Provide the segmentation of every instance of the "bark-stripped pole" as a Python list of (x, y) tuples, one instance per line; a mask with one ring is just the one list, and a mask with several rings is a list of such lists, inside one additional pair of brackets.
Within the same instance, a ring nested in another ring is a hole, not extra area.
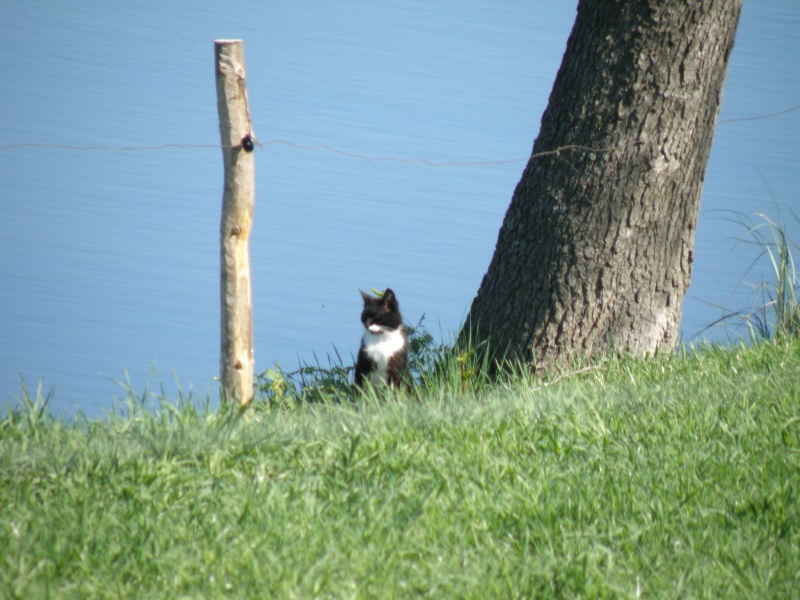
[(220, 231), (221, 237), (221, 379), (224, 401), (235, 401), (244, 407), (251, 401), (253, 394), (254, 360), (250, 270), (248, 246), (254, 207), (254, 137), (252, 133), (246, 93), (243, 40), (215, 40), (215, 55), (217, 100), (224, 167), (224, 189)]

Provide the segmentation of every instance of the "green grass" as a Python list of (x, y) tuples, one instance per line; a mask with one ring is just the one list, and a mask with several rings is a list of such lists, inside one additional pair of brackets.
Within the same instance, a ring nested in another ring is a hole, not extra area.
[[(790, 221), (800, 224), (800, 220), (789, 206), (776, 206), (776, 215), (773, 219), (762, 213), (756, 213), (754, 218), (734, 211), (728, 220), (745, 229), (745, 235), (736, 244), (749, 244), (758, 249), (758, 253), (736, 288), (746, 284), (745, 279), (752, 274), (761, 277), (758, 284), (753, 285), (753, 302), (749, 308), (734, 310), (724, 308), (722, 317), (705, 329), (713, 329), (721, 325), (733, 325), (736, 329), (744, 331), (749, 339), (756, 342), (782, 336), (800, 336), (800, 277), (796, 268), (795, 254), (800, 248), (797, 242), (788, 235)], [(766, 259), (769, 269), (766, 281), (762, 270), (757, 274), (753, 272), (761, 259)]]
[(0, 422), (0, 596), (11, 598), (129, 597), (352, 598), (432, 597), (437, 598), (604, 597), (797, 598), (800, 573), (800, 340), (785, 337), (749, 347), (709, 348), (642, 361), (616, 359), (547, 385), (519, 376), (497, 384), (463, 388), (464, 370), (457, 369), (438, 386), (429, 385), (421, 399), (367, 399), (354, 403), (265, 403), (250, 413), (214, 412), (186, 401), (145, 409), (136, 397), (109, 419), (65, 423), (48, 416), (41, 391)]

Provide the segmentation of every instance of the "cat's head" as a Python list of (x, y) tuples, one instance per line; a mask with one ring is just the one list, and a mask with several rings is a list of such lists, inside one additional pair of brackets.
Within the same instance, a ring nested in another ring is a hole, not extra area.
[(399, 306), (395, 294), (391, 289), (387, 288), (379, 299), (359, 289), (359, 291), (364, 301), (364, 307), (361, 316), (361, 320), (367, 330), (372, 333), (377, 334), (384, 333), (395, 330), (402, 327), (402, 317), (399, 310)]

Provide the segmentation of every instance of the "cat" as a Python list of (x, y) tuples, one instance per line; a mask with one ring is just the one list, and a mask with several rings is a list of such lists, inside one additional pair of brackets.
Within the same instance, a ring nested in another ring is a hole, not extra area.
[(365, 328), (358, 355), (355, 371), (355, 384), (362, 389), (368, 380), (374, 387), (392, 386), (398, 388), (405, 379), (408, 365), (408, 344), (407, 333), (399, 309), (399, 305), (394, 292), (388, 287), (379, 299), (359, 290), (365, 304), (360, 318)]

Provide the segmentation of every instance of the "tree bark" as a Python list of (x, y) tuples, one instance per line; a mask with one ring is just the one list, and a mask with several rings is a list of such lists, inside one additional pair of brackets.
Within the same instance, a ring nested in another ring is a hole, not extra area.
[(516, 188), (499, 235), (494, 255), (461, 333), (461, 339), (486, 344), (493, 358), (521, 361), (540, 369), (566, 362), (576, 354), (586, 356), (613, 351), (642, 354), (671, 349), (677, 344), (682, 301), (690, 281), (693, 244), (702, 185), (743, 0), (580, 0), (576, 20), (529, 161)]

